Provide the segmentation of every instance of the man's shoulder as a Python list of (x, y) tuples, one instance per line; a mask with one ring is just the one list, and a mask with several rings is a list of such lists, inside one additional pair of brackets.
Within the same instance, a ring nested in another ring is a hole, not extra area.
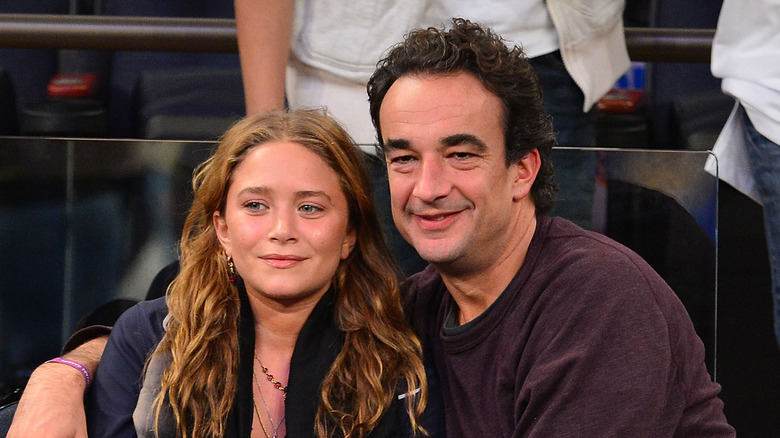
[(661, 302), (676, 301), (676, 296), (666, 282), (650, 265), (631, 249), (599, 233), (584, 230), (567, 221), (552, 221), (536, 265), (538, 272), (533, 278), (542, 284), (547, 284), (551, 281), (562, 286), (556, 289), (559, 298), (568, 302), (576, 301), (605, 303), (610, 301), (632, 309), (647, 306), (653, 307)]
[(617, 269), (624, 272), (629, 265), (647, 274), (652, 268), (641, 257), (628, 247), (598, 232), (586, 230), (563, 218), (551, 218), (550, 225), (546, 232), (542, 255), (548, 258), (552, 257), (562, 264), (573, 268), (582, 264), (589, 264), (599, 266), (606, 270), (612, 270)]

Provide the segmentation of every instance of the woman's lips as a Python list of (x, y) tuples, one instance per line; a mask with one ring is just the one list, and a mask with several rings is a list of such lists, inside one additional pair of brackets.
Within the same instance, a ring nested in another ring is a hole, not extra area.
[(274, 267), (279, 268), (286, 268), (293, 267), (306, 259), (303, 257), (291, 255), (274, 254), (270, 254), (261, 257), (265, 262)]

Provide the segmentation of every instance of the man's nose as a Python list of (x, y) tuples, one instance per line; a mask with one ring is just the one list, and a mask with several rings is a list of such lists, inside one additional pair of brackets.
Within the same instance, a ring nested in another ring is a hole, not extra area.
[(434, 158), (423, 158), (417, 172), (413, 196), (425, 202), (432, 202), (439, 198), (445, 197), (449, 194), (451, 187), (449, 180), (449, 176), (446, 171), (446, 165), (440, 157)]

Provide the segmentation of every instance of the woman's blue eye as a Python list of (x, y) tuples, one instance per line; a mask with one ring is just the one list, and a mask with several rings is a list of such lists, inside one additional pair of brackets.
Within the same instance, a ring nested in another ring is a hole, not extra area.
[(251, 210), (257, 210), (266, 209), (265, 205), (260, 202), (255, 201), (252, 201), (245, 203), (245, 207), (246, 207)]
[(301, 211), (308, 214), (315, 213), (323, 210), (321, 208), (313, 205), (307, 204), (306, 205), (302, 205), (300, 208)]

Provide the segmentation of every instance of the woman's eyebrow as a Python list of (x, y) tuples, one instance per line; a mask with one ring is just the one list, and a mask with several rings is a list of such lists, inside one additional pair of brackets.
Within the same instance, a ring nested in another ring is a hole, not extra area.
[(239, 191), (237, 195), (240, 196), (245, 194), (260, 195), (267, 194), (271, 190), (264, 186), (253, 186), (251, 187), (247, 187)]
[(302, 190), (304, 191), (299, 191), (295, 193), (295, 199), (298, 200), (314, 197), (323, 197), (327, 199), (331, 204), (332, 200), (328, 194), (323, 191), (309, 190)]

